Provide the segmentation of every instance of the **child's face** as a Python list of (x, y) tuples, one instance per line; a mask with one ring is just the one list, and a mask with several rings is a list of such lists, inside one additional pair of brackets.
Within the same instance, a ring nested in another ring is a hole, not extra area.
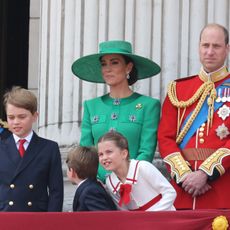
[(102, 166), (107, 170), (113, 171), (115, 172), (123, 167), (124, 163), (125, 165), (127, 161), (128, 151), (125, 149), (123, 150), (116, 146), (114, 142), (112, 141), (105, 141), (98, 143), (98, 149), (99, 161)]
[(37, 119), (38, 114), (37, 112), (33, 114), (30, 111), (23, 108), (20, 108), (10, 104), (9, 103), (6, 107), (7, 120), (10, 131), (19, 137), (22, 138), (26, 137), (30, 132), (32, 130), (32, 126), (33, 124)]

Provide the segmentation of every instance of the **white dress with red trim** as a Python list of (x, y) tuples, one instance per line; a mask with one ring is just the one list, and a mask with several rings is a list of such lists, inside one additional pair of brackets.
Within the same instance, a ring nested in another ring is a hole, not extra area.
[[(176, 197), (176, 193), (174, 189), (168, 181), (154, 165), (146, 161), (130, 160), (130, 164), (126, 180), (124, 184), (121, 182), (114, 172), (106, 178), (106, 185), (110, 194), (120, 210), (129, 210), (152, 211), (171, 210), (175, 210), (173, 204)], [(121, 206), (118, 205), (121, 199), (120, 191), (122, 186), (127, 184), (131, 185), (131, 190), (129, 194), (130, 198), (127, 204), (122, 203)]]

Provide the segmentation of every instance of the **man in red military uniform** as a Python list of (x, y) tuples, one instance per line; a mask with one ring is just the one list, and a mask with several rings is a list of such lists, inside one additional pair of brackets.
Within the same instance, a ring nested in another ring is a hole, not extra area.
[(173, 179), (172, 183), (177, 192), (177, 197), (175, 203), (176, 209), (198, 209), (221, 208), (230, 208), (230, 101), (230, 73), (225, 65), (225, 61), (229, 53), (229, 35), (227, 30), (223, 26), (216, 24), (209, 24), (202, 30), (200, 35), (199, 52), (202, 67), (198, 75), (174, 81), (168, 85), (168, 93), (163, 105), (162, 112), (162, 116), (159, 127), (158, 134), (159, 147), (160, 153), (170, 172)]

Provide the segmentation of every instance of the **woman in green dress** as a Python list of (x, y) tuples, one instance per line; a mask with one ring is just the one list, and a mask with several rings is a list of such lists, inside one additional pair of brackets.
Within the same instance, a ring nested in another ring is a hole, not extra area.
[[(141, 56), (132, 53), (132, 47), (130, 43), (126, 41), (106, 41), (99, 44), (99, 53), (85, 56), (80, 58), (73, 63), (72, 68), (73, 73), (82, 80), (99, 83), (106, 83), (109, 87), (109, 93), (102, 96), (84, 102), (84, 111), (81, 129), (81, 133), (80, 146), (95, 146), (102, 135), (111, 130), (115, 130), (121, 133), (127, 138), (129, 145), (130, 159), (144, 160), (152, 162), (155, 152), (157, 141), (157, 131), (160, 114), (160, 101), (151, 97), (142, 95), (133, 91), (130, 87), (138, 80), (154, 76), (160, 72), (160, 67), (151, 60)], [(99, 165), (98, 175), (98, 179), (104, 182), (107, 172)]]

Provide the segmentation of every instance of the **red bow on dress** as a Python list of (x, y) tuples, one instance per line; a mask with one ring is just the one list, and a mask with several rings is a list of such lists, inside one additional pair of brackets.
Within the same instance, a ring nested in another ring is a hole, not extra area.
[(121, 208), (123, 202), (125, 205), (129, 203), (131, 199), (130, 197), (130, 193), (132, 189), (132, 185), (130, 184), (121, 184), (120, 187), (120, 196), (119, 205)]

